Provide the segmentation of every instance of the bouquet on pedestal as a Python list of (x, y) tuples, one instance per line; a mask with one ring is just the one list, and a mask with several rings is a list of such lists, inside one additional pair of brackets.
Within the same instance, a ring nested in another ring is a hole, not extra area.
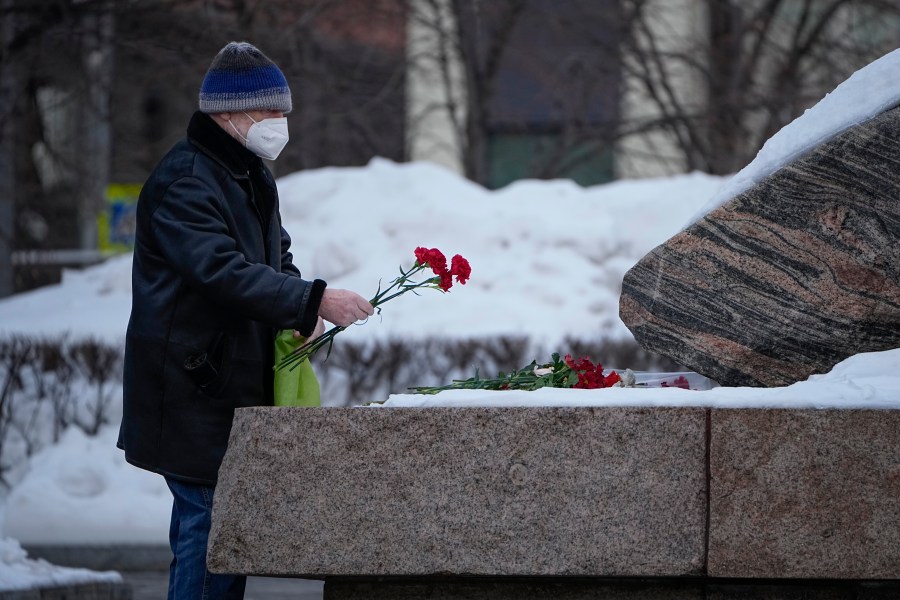
[(536, 390), (544, 387), (590, 389), (603, 388), (633, 384), (633, 375), (627, 370), (621, 377), (615, 370), (605, 373), (601, 363), (594, 364), (590, 359), (583, 357), (575, 360), (570, 354), (561, 359), (559, 353), (553, 353), (551, 362), (542, 364), (532, 361), (529, 365), (508, 373), (500, 373), (496, 378), (482, 378), (477, 375), (466, 380), (455, 380), (450, 384), (432, 387), (426, 386), (411, 388), (415, 392), (429, 394), (455, 389), (518, 390)]

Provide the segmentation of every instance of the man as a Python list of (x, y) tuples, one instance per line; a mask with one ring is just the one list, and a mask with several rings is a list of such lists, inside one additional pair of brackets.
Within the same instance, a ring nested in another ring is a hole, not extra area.
[(214, 487), (227, 444), (235, 407), (273, 404), (274, 337), (278, 329), (292, 329), (306, 337), (322, 332), (322, 319), (344, 327), (375, 312), (369, 301), (352, 291), (328, 288), (324, 280), (304, 281), (289, 252), (291, 239), (282, 227), (275, 181), (260, 157), (275, 160), (288, 138), (285, 114), (291, 112), (291, 93), (282, 71), (251, 43), (227, 43), (214, 59), (201, 86), (198, 111), (191, 117), (186, 136), (162, 159), (144, 185), (137, 205), (137, 225), (132, 277), (133, 303), (126, 337), (123, 417), (118, 444), (131, 464), (163, 475), (174, 497), (169, 539), (174, 556), (170, 567), (169, 598), (178, 600), (243, 598), (245, 577), (209, 573), (205, 565)]

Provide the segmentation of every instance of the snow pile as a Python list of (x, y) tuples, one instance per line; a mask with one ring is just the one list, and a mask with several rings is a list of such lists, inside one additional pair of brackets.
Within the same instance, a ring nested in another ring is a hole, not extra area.
[(471, 407), (582, 406), (605, 407), (640, 406), (667, 406), (721, 408), (777, 408), (810, 409), (842, 408), (847, 409), (900, 409), (900, 349), (858, 354), (839, 363), (827, 374), (813, 375), (805, 381), (777, 388), (717, 387), (702, 391), (674, 388), (609, 388), (590, 390), (561, 390), (550, 388), (528, 391), (449, 390), (435, 395), (393, 394), (383, 403), (370, 405), (374, 407)]
[(110, 545), (147, 544), (167, 545), (168, 541), (168, 525), (171, 512), (171, 496), (163, 477), (133, 467), (125, 462), (123, 453), (115, 447), (118, 431), (117, 426), (104, 427), (96, 436), (88, 436), (78, 428), (69, 428), (57, 444), (48, 447), (32, 457), (29, 472), (14, 488), (7, 499), (6, 516), (3, 533), (28, 545), (59, 544), (67, 545), (98, 544)]
[(35, 560), (27, 558), (27, 554), (16, 540), (7, 537), (0, 539), (0, 591), (9, 591), (72, 585), (100, 582), (121, 583), (123, 579), (119, 573), (109, 571), (101, 572), (85, 569), (62, 567), (51, 564), (41, 559)]
[[(569, 181), (522, 181), (492, 193), (442, 168), (424, 163), (399, 164), (376, 158), (366, 168), (324, 169), (291, 174), (278, 180), (285, 228), (292, 237), (293, 258), (306, 278), (323, 278), (333, 287), (350, 289), (371, 298), (381, 281), (387, 283), (398, 275), (398, 265), (411, 266), (416, 246), (438, 247), (449, 256), (460, 253), (472, 263), (472, 279), (464, 286), (455, 286), (445, 297), (436, 292), (399, 297), (383, 307), (382, 315), (341, 334), (346, 339), (442, 337), (483, 337), (528, 334), (537, 342), (551, 347), (568, 335), (584, 338), (603, 337), (632, 339), (618, 317), (618, 302), (623, 274), (646, 253), (676, 233), (681, 224), (722, 184), (720, 178), (698, 173), (665, 179), (620, 182), (584, 189)], [(119, 344), (124, 338), (130, 307), (131, 256), (125, 255), (84, 271), (66, 271), (61, 285), (49, 286), (0, 301), (0, 334), (20, 333), (56, 336), (68, 331), (71, 337), (99, 337)]]

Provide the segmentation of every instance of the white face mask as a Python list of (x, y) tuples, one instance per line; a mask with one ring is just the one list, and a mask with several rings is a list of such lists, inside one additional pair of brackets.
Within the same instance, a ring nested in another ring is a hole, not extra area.
[(257, 122), (248, 115), (244, 113), (253, 123), (250, 127), (245, 138), (230, 121), (232, 127), (245, 142), (247, 149), (264, 159), (275, 160), (278, 156), (288, 141), (289, 137), (286, 117), (276, 118), (268, 118)]

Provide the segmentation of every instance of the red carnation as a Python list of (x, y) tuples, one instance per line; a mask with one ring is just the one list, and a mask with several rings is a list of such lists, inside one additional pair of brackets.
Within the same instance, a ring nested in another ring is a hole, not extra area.
[(457, 282), (464, 285), (471, 275), (471, 268), (469, 262), (463, 257), (458, 254), (452, 257), (450, 273), (456, 277)]
[[(416, 261), (413, 266), (406, 270), (401, 266), (399, 275), (383, 290), (380, 281), (377, 293), (369, 302), (380, 313), (380, 306), (390, 300), (410, 292), (417, 293), (417, 290), (425, 288), (436, 289), (446, 292), (452, 287), (454, 275), (459, 283), (464, 284), (470, 275), (471, 269), (468, 262), (461, 255), (455, 255), (452, 260), (452, 270), (447, 268), (447, 260), (444, 254), (437, 248), (419, 247), (413, 249)], [(277, 366), (278, 370), (285, 368), (294, 368), (308, 358), (327, 345), (330, 351), (334, 336), (347, 328), (343, 326), (336, 326), (321, 335), (294, 350), (280, 360)], [(423, 273), (429, 267), (435, 275), (419, 281), (413, 281), (413, 277)]]
[(443, 275), (443, 273), (447, 272), (447, 262), (445, 256), (438, 249), (432, 249), (429, 255), (429, 264), (436, 275)]
[(447, 263), (446, 258), (442, 252), (436, 248), (427, 249), (423, 247), (417, 247), (414, 253), (419, 264), (431, 267), (434, 274), (441, 276), (447, 269)]
[(615, 384), (621, 381), (621, 378), (616, 371), (611, 371), (609, 375), (605, 376), (603, 379), (604, 387), (611, 387)]
[(620, 381), (620, 377), (615, 371), (611, 371), (609, 375), (604, 376), (602, 364), (594, 365), (590, 359), (585, 357), (577, 359), (573, 359), (571, 355), (566, 355), (564, 359), (566, 365), (577, 374), (578, 381), (573, 387), (581, 389), (593, 389), (609, 387)]
[(660, 387), (675, 387), (683, 389), (690, 389), (690, 384), (686, 377), (682, 375), (673, 380), (671, 385), (664, 381), (661, 383)]
[(452, 286), (452, 276), (450, 271), (445, 271), (440, 274), (440, 281), (439, 286), (444, 292), (448, 291)]

